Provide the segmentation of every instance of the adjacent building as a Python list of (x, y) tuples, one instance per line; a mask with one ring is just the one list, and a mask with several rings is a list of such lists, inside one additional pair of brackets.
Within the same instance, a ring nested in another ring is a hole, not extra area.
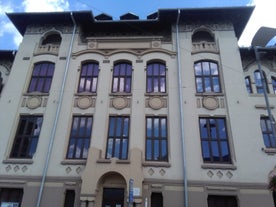
[[(200, 207), (230, 206), (235, 207), (273, 207), (272, 195), (267, 186), (269, 177), (276, 173), (276, 140), (272, 133), (263, 94), (263, 87), (254, 54), (249, 48), (239, 48), (237, 43), (254, 7), (233, 7), (227, 8), (162, 9), (143, 20), (131, 13), (123, 14), (118, 21), (106, 14), (95, 16), (87, 11), (43, 13), (7, 13), (11, 21), (23, 36), (23, 40), (18, 49), (11, 68), (0, 74), (9, 74), (0, 97), (0, 160), (0, 197), (1, 207), (11, 206), (30, 207), (124, 207), (128, 206), (145, 207)], [(275, 116), (276, 94), (276, 54), (272, 52), (264, 55), (261, 62), (265, 76), (271, 111)]]

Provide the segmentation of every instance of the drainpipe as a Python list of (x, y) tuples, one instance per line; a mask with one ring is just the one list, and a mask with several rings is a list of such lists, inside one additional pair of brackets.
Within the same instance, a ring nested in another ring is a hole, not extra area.
[(73, 24), (74, 24), (73, 31), (69, 48), (67, 56), (66, 64), (63, 78), (60, 93), (58, 99), (58, 104), (56, 114), (53, 125), (51, 133), (50, 142), (49, 142), (47, 154), (43, 172), (41, 181), (39, 193), (36, 205), (36, 207), (39, 207), (40, 205), (41, 200), (44, 186), (47, 173), (50, 159), (51, 154), (53, 146), (55, 134), (56, 132), (58, 121), (61, 109), (64, 90), (68, 72), (71, 54), (72, 52), (73, 42), (75, 37), (76, 29), (76, 23), (72, 12), (70, 13)]
[(178, 10), (178, 14), (176, 24), (176, 35), (177, 55), (177, 59), (178, 79), (179, 96), (180, 116), (180, 122), (181, 132), (182, 152), (182, 157), (184, 185), (184, 207), (188, 207), (188, 191), (187, 182), (186, 163), (185, 143), (184, 136), (184, 124), (183, 100), (182, 81), (181, 69), (180, 54), (179, 35), (179, 24), (180, 14), (181, 12), (179, 8)]

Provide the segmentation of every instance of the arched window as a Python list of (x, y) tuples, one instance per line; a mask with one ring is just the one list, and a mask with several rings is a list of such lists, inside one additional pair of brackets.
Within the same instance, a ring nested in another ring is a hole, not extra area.
[(273, 90), (274, 94), (276, 94), (276, 77), (272, 77), (274, 76), (271, 77)]
[(194, 65), (195, 77), (196, 85), (196, 89), (197, 93), (212, 92), (218, 93), (221, 92), (220, 81), (219, 75), (219, 71), (217, 63), (210, 61), (203, 60), (205, 61), (200, 61), (195, 63)]
[[(263, 86), (262, 79), (260, 71), (256, 70), (254, 73), (255, 83), (257, 93), (263, 93), (264, 91)], [(265, 73), (263, 71), (263, 76), (265, 85), (266, 91), (269, 93), (267, 81)]]
[(147, 81), (146, 92), (149, 93), (158, 92), (165, 93), (166, 91), (166, 69), (165, 64), (158, 62), (152, 62), (147, 65), (147, 72), (146, 77), (147, 75)]
[(97, 89), (97, 85), (99, 70), (99, 64), (95, 62), (89, 62), (82, 64), (82, 66), (80, 74), (80, 78), (79, 82), (78, 91), (79, 93), (84, 92), (90, 92), (95, 93)]
[(35, 92), (48, 93), (50, 89), (53, 76), (54, 72), (54, 64), (50, 62), (39, 62), (34, 65), (34, 68), (32, 74), (31, 80), (28, 88), (28, 92)]
[(42, 41), (41, 45), (52, 44), (60, 45), (58, 44), (60, 44), (62, 39), (60, 35), (61, 34), (54, 33), (56, 34), (51, 34), (47, 35), (45, 39)]
[(115, 65), (113, 71), (113, 80), (112, 91), (113, 93), (120, 92), (130, 93), (131, 92), (131, 88), (132, 70), (132, 66), (130, 63), (124, 62), (120, 62), (116, 64)]
[(192, 36), (192, 42), (199, 42), (203, 41), (210, 42), (214, 42), (214, 38), (209, 32), (205, 31), (199, 31), (195, 32)]
[(249, 76), (245, 77), (245, 82), (246, 88), (248, 93), (252, 93), (251, 80)]

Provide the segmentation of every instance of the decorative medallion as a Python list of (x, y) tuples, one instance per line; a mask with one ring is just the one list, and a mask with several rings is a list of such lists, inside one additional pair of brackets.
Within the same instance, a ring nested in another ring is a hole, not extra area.
[(116, 98), (115, 98), (112, 100), (112, 104), (114, 108), (118, 109), (122, 109), (126, 107), (128, 103), (127, 99), (126, 99), (122, 97), (118, 97)]
[(213, 110), (219, 107), (219, 103), (217, 98), (210, 96), (206, 97), (204, 97), (202, 101), (203, 103), (203, 105), (206, 109)]
[(157, 110), (163, 107), (164, 103), (163, 105), (163, 100), (161, 98), (157, 97), (152, 97), (154, 98), (150, 98), (149, 101), (149, 105), (152, 109)]
[(34, 96), (29, 98), (28, 97), (27, 103), (27, 107), (30, 109), (35, 109), (40, 106), (41, 106), (42, 100), (42, 98), (40, 97)]
[(92, 98), (87, 96), (82, 97), (78, 98), (77, 102), (77, 106), (81, 109), (85, 109), (89, 108), (92, 104)]

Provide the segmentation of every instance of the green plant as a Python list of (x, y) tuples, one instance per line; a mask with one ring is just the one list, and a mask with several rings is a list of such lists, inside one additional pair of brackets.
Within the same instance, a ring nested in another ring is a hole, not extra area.
[(271, 177), (269, 181), (268, 189), (272, 191), (276, 191), (276, 175), (275, 175)]

